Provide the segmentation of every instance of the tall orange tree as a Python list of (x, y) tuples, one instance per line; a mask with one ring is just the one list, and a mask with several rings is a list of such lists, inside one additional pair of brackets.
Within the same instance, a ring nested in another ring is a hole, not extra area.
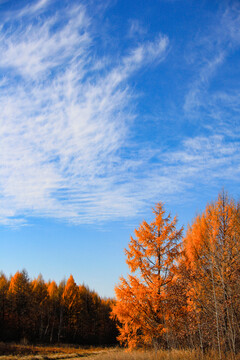
[(11, 331), (16, 341), (28, 337), (31, 331), (32, 321), (29, 310), (31, 302), (32, 292), (27, 272), (24, 270), (21, 272), (17, 272), (11, 279), (7, 295), (8, 299), (10, 317), (9, 315), (10, 327)]
[(240, 345), (239, 311), (240, 305), (240, 298), (239, 294), (240, 286), (240, 216), (239, 205), (235, 203), (233, 199), (229, 199), (226, 193), (224, 192), (219, 194), (217, 201), (207, 206), (205, 211), (195, 219), (192, 225), (188, 230), (184, 242), (184, 251), (188, 265), (192, 275), (190, 285), (189, 283), (192, 309), (197, 315), (197, 319), (201, 343), (210, 344), (218, 349), (220, 360), (222, 351), (231, 351), (233, 354), (239, 351)]
[(113, 316), (117, 318), (120, 324), (119, 328), (120, 334), (118, 340), (131, 348), (144, 344), (156, 346), (162, 346), (167, 344), (167, 324), (168, 320), (171, 315), (171, 310), (168, 306), (167, 289), (174, 277), (176, 262), (180, 252), (180, 241), (183, 229), (177, 230), (176, 227), (177, 220), (175, 216), (172, 221), (170, 214), (166, 215), (164, 208), (162, 203), (158, 203), (153, 210), (155, 217), (150, 224), (145, 221), (143, 221), (139, 228), (135, 230), (136, 239), (131, 237), (129, 248), (125, 250), (127, 257), (126, 261), (132, 273), (128, 275), (128, 280), (122, 277), (119, 284), (115, 289), (117, 301), (113, 309)]
[(78, 286), (76, 284), (72, 275), (70, 275), (65, 288), (63, 292), (62, 299), (62, 303), (64, 307), (64, 321), (65, 333), (69, 334), (69, 338), (73, 340), (74, 342), (78, 331), (78, 324), (81, 307), (80, 309), (80, 295)]

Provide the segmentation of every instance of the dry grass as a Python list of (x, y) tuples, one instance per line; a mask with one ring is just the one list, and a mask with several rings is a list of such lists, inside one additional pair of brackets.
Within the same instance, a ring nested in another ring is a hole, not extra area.
[(98, 348), (96, 347), (92, 348), (88, 348), (65, 346), (35, 346), (31, 345), (11, 344), (0, 343), (0, 360), (36, 360), (49, 360), (47, 359), (57, 360), (72, 359), (70, 360), (79, 359), (85, 359), (90, 356), (94, 356), (103, 352), (107, 352), (109, 349)]
[[(171, 350), (167, 351), (163, 350), (156, 351), (137, 351), (127, 352), (123, 350), (119, 349), (111, 349), (107, 353), (103, 354), (99, 354), (92, 357), (91, 356), (91, 360), (219, 360), (219, 355), (215, 352), (211, 351), (202, 356), (201, 352), (197, 350)], [(222, 360), (233, 360), (230, 354), (229, 354), (222, 357)], [(235, 360), (240, 360), (240, 354), (233, 359)]]
[[(8, 345), (0, 343), (0, 350), (2, 352), (4, 345), (9, 350), (4, 353), (0, 352), (0, 360), (78, 360), (151, 360), (219, 360), (218, 354), (212, 351), (208, 352), (202, 358), (201, 352), (197, 350), (174, 350), (166, 351), (162, 350), (156, 351), (137, 351), (127, 352), (122, 349), (116, 348), (107, 349), (99, 348), (91, 348), (87, 349), (70, 347), (54, 347), (22, 345)], [(222, 360), (240, 360), (240, 354), (234, 358), (229, 354), (222, 357)]]

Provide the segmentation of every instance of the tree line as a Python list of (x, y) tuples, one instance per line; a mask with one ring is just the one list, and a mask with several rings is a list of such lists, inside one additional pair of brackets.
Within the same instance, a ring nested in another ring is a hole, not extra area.
[(10, 280), (2, 273), (0, 276), (0, 341), (20, 341), (34, 343), (63, 343), (89, 345), (104, 345), (116, 343), (116, 336), (117, 332), (115, 322), (109, 317), (111, 310), (113, 300), (100, 298), (96, 292), (90, 290), (84, 285), (77, 286), (72, 275), (71, 275), (67, 281), (62, 281), (58, 286), (55, 281), (46, 283), (40, 274), (36, 280), (30, 280), (26, 271), (17, 272)]
[(172, 219), (170, 214), (167, 214), (162, 203), (158, 203), (153, 210), (154, 220), (150, 223), (143, 221), (139, 228), (135, 230), (135, 238), (131, 237), (129, 245), (125, 251), (130, 272), (127, 278), (121, 278), (115, 289), (117, 300), (113, 307), (112, 317), (118, 320), (119, 335), (118, 340), (123, 344), (131, 348), (139, 346), (149, 346), (157, 348), (200, 348), (203, 354), (207, 349), (213, 349), (217, 352), (220, 360), (223, 353), (228, 353), (230, 358), (234, 359), (236, 353), (240, 352), (240, 203), (237, 203), (222, 191), (216, 201), (208, 205), (203, 213), (198, 215), (189, 226), (183, 238), (183, 228), (177, 229), (177, 217)]

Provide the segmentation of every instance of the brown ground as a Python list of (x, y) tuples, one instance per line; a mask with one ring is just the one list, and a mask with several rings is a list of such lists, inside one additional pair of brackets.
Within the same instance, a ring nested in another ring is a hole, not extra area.
[[(189, 349), (185, 350), (171, 350), (167, 351), (163, 350), (156, 351), (139, 351), (127, 352), (122, 349), (116, 348), (84, 348), (68, 346), (34, 346), (28, 345), (8, 344), (0, 343), (0, 360), (219, 360), (218, 352), (210, 351), (203, 355), (199, 350), (193, 350)], [(235, 356), (231, 353), (222, 355), (222, 360), (240, 360), (240, 354)]]
[(90, 356), (94, 356), (100, 354), (104, 352), (109, 351), (109, 349), (97, 348), (85, 348), (66, 346), (35, 346), (31, 345), (11, 344), (0, 343), (0, 360), (16, 360), (14, 359), (23, 360), (45, 360), (52, 359), (56, 360), (58, 359), (65, 360), (72, 359), (70, 360), (79, 359), (86, 359)]

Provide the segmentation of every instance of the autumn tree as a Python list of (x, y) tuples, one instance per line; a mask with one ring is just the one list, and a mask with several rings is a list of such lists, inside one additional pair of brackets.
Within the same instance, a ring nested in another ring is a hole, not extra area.
[(62, 336), (62, 331), (64, 327), (64, 304), (63, 295), (66, 284), (65, 280), (62, 280), (59, 285), (58, 288), (58, 327), (57, 336), (57, 340), (59, 343), (62, 339), (63, 335)]
[[(80, 321), (79, 325), (80, 337), (83, 344), (100, 344), (106, 338), (103, 334), (103, 330), (104, 326), (111, 326), (111, 322), (109, 318), (110, 311), (109, 307), (105, 306), (105, 302), (97, 295), (95, 291), (91, 291), (89, 288), (84, 285), (79, 285), (80, 301), (80, 307), (81, 311), (80, 316)], [(106, 308), (108, 312), (106, 321), (101, 321), (104, 316)]]
[(49, 337), (49, 341), (51, 344), (56, 337), (58, 326), (58, 314), (59, 304), (60, 300), (58, 294), (58, 289), (57, 285), (55, 281), (53, 281), (48, 284), (47, 288), (49, 300), (48, 303), (48, 312), (47, 310), (48, 321), (46, 331), (46, 335), (47, 333)]
[(110, 345), (117, 343), (117, 340), (116, 340), (118, 333), (115, 320), (110, 318), (110, 314), (112, 308), (116, 302), (112, 299), (102, 299), (97, 313), (99, 318), (99, 326), (97, 330), (98, 340), (98, 344), (112, 344)]
[(162, 203), (158, 203), (153, 210), (155, 217), (150, 224), (145, 221), (143, 221), (139, 228), (135, 230), (136, 240), (132, 236), (129, 244), (129, 248), (125, 250), (127, 258), (126, 262), (129, 267), (131, 272), (126, 279), (122, 277), (119, 284), (115, 289), (117, 299), (117, 303), (113, 308), (113, 314), (121, 324), (119, 328), (120, 334), (119, 341), (132, 348), (142, 344), (152, 345), (156, 347), (161, 346), (167, 346), (168, 338), (168, 328), (167, 324), (171, 315), (171, 310), (168, 305), (167, 290), (174, 278), (176, 262), (180, 252), (180, 243), (183, 229), (177, 230), (176, 227), (177, 220), (175, 216), (171, 221), (171, 214), (167, 215), (166, 214)]
[(240, 300), (239, 294), (240, 288), (240, 221), (239, 206), (235, 203), (233, 199), (229, 199), (226, 193), (222, 192), (218, 197), (217, 201), (207, 206), (205, 211), (200, 215), (196, 217), (192, 225), (188, 230), (184, 242), (184, 251), (190, 274), (189, 291), (188, 295), (189, 299), (190, 311), (195, 314), (195, 322), (198, 328), (201, 346), (206, 346), (210, 344), (218, 350), (220, 360), (222, 351), (230, 351), (233, 355), (239, 350), (240, 342), (239, 316)]
[(181, 252), (181, 256), (178, 260), (177, 266), (175, 270), (175, 275), (172, 281), (168, 285), (166, 291), (166, 296), (168, 304), (168, 309), (170, 316), (168, 316), (167, 327), (167, 334), (168, 348), (179, 348), (190, 347), (194, 348), (194, 344), (191, 332), (189, 331), (191, 320), (189, 317), (187, 292), (189, 281), (188, 273), (188, 269), (186, 269), (186, 265)]
[(35, 337), (40, 339), (38, 340), (43, 341), (44, 338), (46, 334), (48, 320), (47, 317), (47, 309), (49, 305), (49, 296), (48, 292), (47, 287), (43, 279), (42, 275), (39, 275), (37, 279), (33, 280), (31, 284), (32, 286), (32, 302), (31, 300), (32, 314), (33, 328), (35, 331)]
[(11, 279), (8, 291), (8, 300), (10, 312), (10, 325), (12, 333), (17, 341), (23, 338), (27, 338), (30, 333), (31, 323), (31, 319), (29, 310), (32, 292), (27, 272), (24, 270), (21, 272), (17, 272)]
[(74, 342), (76, 340), (76, 336), (78, 331), (78, 326), (80, 310), (80, 298), (79, 289), (74, 280), (74, 279), (72, 275), (71, 274), (64, 289), (62, 296), (62, 303), (64, 307), (64, 323), (65, 331), (68, 335), (70, 340)]
[(2, 272), (0, 275), (0, 339), (5, 339), (4, 333), (5, 334), (6, 332), (6, 328), (5, 330), (6, 325), (7, 311), (7, 293), (8, 291), (9, 283), (6, 277)]

